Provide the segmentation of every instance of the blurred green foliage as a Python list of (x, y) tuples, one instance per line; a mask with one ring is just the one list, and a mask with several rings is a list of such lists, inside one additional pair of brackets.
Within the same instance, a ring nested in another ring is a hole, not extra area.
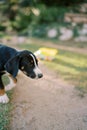
[(53, 26), (54, 28), (56, 24), (56, 27), (60, 25), (61, 23), (64, 24), (64, 15), (67, 11), (68, 12), (76, 11), (77, 5), (78, 4), (80, 4), (82, 2), (87, 2), (87, 0), (75, 0), (77, 1), (70, 0), (72, 1), (66, 0), (62, 0), (64, 1), (58, 0), (53, 0), (55, 1), (50, 0), (46, 1), (48, 0), (1, 0), (0, 3), (0, 31), (9, 32), (18, 32), (19, 35), (25, 35), (43, 37), (46, 35), (46, 32), (50, 25), (51, 28)]

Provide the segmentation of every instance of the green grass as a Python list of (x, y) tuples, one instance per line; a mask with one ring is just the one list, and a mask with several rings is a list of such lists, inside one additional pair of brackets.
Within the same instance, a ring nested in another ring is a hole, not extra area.
[(31, 43), (27, 44), (23, 43), (25, 44), (19, 44), (18, 47), (22, 49), (28, 49), (33, 52), (37, 51), (39, 48), (43, 46), (44, 45), (36, 44), (38, 43), (34, 44), (36, 43)]
[(79, 48), (85, 48), (86, 50), (87, 46), (87, 42), (76, 42), (72, 40), (66, 41), (60, 41), (57, 39), (53, 39), (39, 38), (40, 39), (36, 38), (30, 38), (31, 41), (35, 44), (35, 43), (38, 44), (39, 43), (40, 44), (44, 44), (45, 45), (49, 43), (53, 43), (55, 46), (55, 44), (58, 45), (62, 45), (67, 47), (71, 47), (74, 48), (72, 47), (76, 48), (74, 47)]
[(2, 78), (4, 85), (10, 84), (9, 83), (9, 78), (5, 75), (3, 75)]
[[(11, 102), (7, 104), (0, 104), (0, 130), (9, 130), (10, 118), (11, 117), (10, 113), (11, 107), (12, 107)], [(6, 86), (9, 82), (9, 79), (5, 76), (3, 76), (3, 81)], [(8, 97), (10, 97), (11, 99), (12, 95), (12, 91), (8, 91), (10, 92), (7, 92)]]
[(49, 67), (53, 69), (59, 74), (66, 80), (67, 80), (76, 86), (77, 89), (80, 90), (81, 93), (87, 93), (87, 55), (84, 55), (70, 52), (70, 51), (59, 50), (59, 52), (55, 59), (55, 60), (50, 63), (51, 62), (45, 62), (45, 64)]
[[(86, 94), (87, 92), (87, 55), (83, 54), (79, 54), (74, 52), (73, 53), (69, 51), (62, 50), (58, 50), (58, 54), (56, 55), (55, 60), (51, 61), (53, 62), (44, 61), (45, 64), (51, 69), (52, 69), (62, 77), (66, 80), (70, 82), (74, 85), (75, 85), (76, 89), (80, 91), (81, 92), (81, 96), (83, 96), (85, 92)], [(43, 44), (38, 44), (37, 41), (35, 45), (35, 43), (29, 44), (23, 44), (18, 46), (23, 49), (28, 49), (34, 52), (40, 48), (41, 47), (43, 47)]]
[(75, 42), (72, 40), (61, 42), (63, 41), (54, 40), (55, 45), (56, 44), (65, 46), (70, 47), (83, 48), (87, 48), (87, 43), (85, 42)]

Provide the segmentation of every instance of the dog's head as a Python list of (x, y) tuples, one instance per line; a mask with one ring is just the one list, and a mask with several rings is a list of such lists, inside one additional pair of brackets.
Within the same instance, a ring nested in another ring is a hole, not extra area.
[(21, 52), (11, 59), (5, 64), (5, 68), (7, 71), (8, 72), (14, 76), (12, 77), (16, 77), (19, 69), (26, 75), (31, 78), (41, 78), (43, 75), (41, 71), (38, 66), (38, 61), (36, 57), (32, 52), (28, 51), (21, 51)]

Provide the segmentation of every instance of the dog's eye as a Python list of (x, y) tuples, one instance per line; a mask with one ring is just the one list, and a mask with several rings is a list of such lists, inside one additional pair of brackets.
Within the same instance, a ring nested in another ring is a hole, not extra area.
[(31, 60), (30, 63), (33, 64), (33, 60)]
[(32, 60), (30, 61), (29, 61), (28, 65), (32, 67), (34, 63), (33, 64), (33, 60)]
[(33, 63), (31, 62), (28, 64), (31, 66), (33, 66)]

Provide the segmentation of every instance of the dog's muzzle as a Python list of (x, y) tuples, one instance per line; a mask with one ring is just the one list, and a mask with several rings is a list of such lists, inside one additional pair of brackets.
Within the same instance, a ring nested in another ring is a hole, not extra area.
[(29, 75), (26, 75), (33, 79), (38, 79), (43, 77), (43, 74), (41, 73), (37, 75), (33, 74)]
[(41, 78), (43, 77), (43, 75), (41, 71), (37, 66), (34, 70), (34, 72), (36, 76), (35, 78), (38, 78), (36, 79)]

